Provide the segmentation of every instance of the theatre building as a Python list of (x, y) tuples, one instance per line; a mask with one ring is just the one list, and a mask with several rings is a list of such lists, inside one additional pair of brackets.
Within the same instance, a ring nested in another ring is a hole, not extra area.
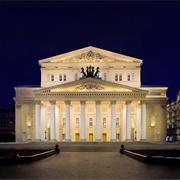
[(80, 141), (93, 142), (97, 141), (101, 142), (108, 141), (165, 141), (166, 133), (166, 105), (167, 97), (166, 95), (167, 87), (141, 86), (141, 72), (142, 60), (101, 49), (89, 46), (84, 48), (38, 61), (41, 68), (41, 83), (39, 87), (23, 87), (21, 86), (15, 87), (15, 115), (16, 141), (69, 141), (76, 142)]

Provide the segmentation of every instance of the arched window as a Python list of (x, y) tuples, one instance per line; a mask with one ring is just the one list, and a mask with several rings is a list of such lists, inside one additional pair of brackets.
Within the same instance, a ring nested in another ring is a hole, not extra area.
[(54, 74), (51, 74), (51, 81), (54, 81)]
[(60, 74), (59, 77), (59, 81), (62, 81), (62, 74)]
[(132, 81), (134, 81), (135, 75), (136, 74), (132, 73)]
[(130, 73), (128, 73), (127, 77), (127, 81), (130, 81)]
[(104, 73), (104, 80), (107, 80), (107, 75), (108, 74)]
[(118, 74), (116, 72), (115, 77), (115, 81), (118, 81)]
[(122, 81), (122, 73), (120, 73), (119, 76), (119, 81)]
[(50, 81), (50, 74), (48, 72), (47, 77), (47, 81)]
[(75, 80), (78, 80), (78, 75), (79, 74), (75, 73)]
[(66, 81), (66, 74), (64, 74), (64, 81)]

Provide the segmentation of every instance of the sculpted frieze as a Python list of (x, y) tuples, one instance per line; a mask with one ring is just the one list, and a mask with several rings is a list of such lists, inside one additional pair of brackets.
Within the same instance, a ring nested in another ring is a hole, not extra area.
[(88, 83), (90, 84), (83, 84), (77, 87), (76, 86), (76, 90), (86, 90), (84, 89), (89, 90), (104, 90), (105, 88), (99, 85), (95, 84)]
[(106, 56), (99, 53), (96, 53), (92, 51), (90, 51), (86, 53), (82, 53), (81, 55), (75, 56), (71, 58), (63, 60), (61, 61), (63, 62), (120, 62), (121, 60), (109, 57)]

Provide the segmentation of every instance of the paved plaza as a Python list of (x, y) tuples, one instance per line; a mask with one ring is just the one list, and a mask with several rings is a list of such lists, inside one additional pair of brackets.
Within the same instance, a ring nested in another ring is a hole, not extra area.
[[(0, 165), (0, 179), (84, 179), (149, 179), (180, 179), (180, 166), (160, 164), (146, 164), (142, 162), (129, 157), (125, 155), (119, 153), (119, 148), (122, 143), (57, 143), (61, 146), (61, 152), (59, 153), (43, 159), (35, 161), (31, 163), (12, 165)], [(173, 144), (161, 143), (157, 144), (149, 143), (123, 143), (129, 149), (179, 149), (180, 144)], [(12, 144), (0, 144), (1, 149), (5, 148), (18, 149), (43, 148), (41, 149), (53, 147), (56, 143), (21, 143), (19, 144), (16, 143)]]

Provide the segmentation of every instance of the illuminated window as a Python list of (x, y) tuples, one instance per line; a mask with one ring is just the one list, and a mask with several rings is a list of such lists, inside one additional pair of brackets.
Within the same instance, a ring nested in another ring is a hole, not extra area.
[(119, 76), (119, 81), (122, 81), (122, 73), (120, 73)]
[(116, 118), (116, 127), (119, 127), (119, 118)]
[(118, 74), (116, 72), (115, 77), (115, 81), (118, 81)]
[(80, 127), (79, 126), (79, 118), (76, 118), (76, 126)]
[(54, 81), (54, 74), (51, 74), (51, 81)]
[(59, 77), (59, 81), (62, 81), (62, 74), (60, 74)]
[(108, 79), (107, 78), (107, 74), (105, 72), (104, 74), (104, 80)]
[(132, 81), (134, 81), (134, 73), (132, 73)]
[(89, 118), (89, 126), (92, 127), (93, 125), (93, 119), (91, 118)]
[(63, 118), (63, 127), (66, 127), (66, 118)]
[(103, 126), (106, 126), (106, 118), (103, 118)]
[(66, 74), (64, 74), (64, 81), (66, 81)]
[(127, 81), (130, 81), (130, 73), (128, 73), (127, 77)]
[(75, 73), (75, 80), (78, 80), (78, 75), (79, 74)]

